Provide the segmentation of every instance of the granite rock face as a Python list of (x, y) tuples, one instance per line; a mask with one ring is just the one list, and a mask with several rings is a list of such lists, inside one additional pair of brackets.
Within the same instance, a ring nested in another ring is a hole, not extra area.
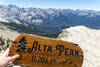
[(66, 41), (75, 42), (73, 43), (79, 44), (80, 47), (83, 51), (84, 55), (84, 59), (82, 67), (100, 67), (100, 52), (99, 54), (100, 50), (100, 44), (99, 46), (100, 42), (100, 30), (89, 29), (89, 28), (82, 26), (77, 26), (75, 27), (71, 27), (63, 30), (62, 33), (58, 36), (58, 40), (59, 39)]

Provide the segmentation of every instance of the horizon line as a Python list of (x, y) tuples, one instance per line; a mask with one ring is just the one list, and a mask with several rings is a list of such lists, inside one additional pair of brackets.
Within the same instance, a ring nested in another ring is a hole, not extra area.
[(6, 4), (8, 5), (2, 4), (0, 4), (0, 6), (9, 6), (10, 5), (15, 6), (21, 8), (30, 8), (43, 9), (63, 9), (67, 10), (67, 9), (76, 11), (77, 10), (81, 10), (94, 11), (100, 11), (100, 10), (89, 9), (77, 8), (60, 8), (50, 7), (44, 8), (46, 7), (38, 7), (34, 6), (36, 7), (30, 6), (25, 6), (25, 7), (17, 5), (11, 4)]

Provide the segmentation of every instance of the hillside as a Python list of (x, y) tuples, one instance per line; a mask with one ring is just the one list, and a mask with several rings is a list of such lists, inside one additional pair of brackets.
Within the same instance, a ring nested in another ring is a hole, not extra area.
[[(53, 8), (45, 9), (31, 7), (25, 8), (21, 8), (17, 6), (13, 5), (0, 5), (0, 18), (4, 19), (8, 22), (9, 20), (9, 23), (4, 23), (2, 24), (9, 25), (11, 28), (12, 26), (15, 30), (15, 27), (17, 27), (17, 31), (20, 32), (23, 30), (19, 31), (18, 28), (19, 27), (21, 28), (23, 26), (27, 28), (28, 29), (27, 31), (31, 33), (36, 33), (48, 36), (54, 36), (56, 37), (61, 31), (62, 30), (66, 28), (82, 25), (92, 29), (100, 29), (100, 22), (99, 24), (100, 18), (99, 20), (100, 16), (100, 11), (86, 10), (82, 10), (76, 9), (78, 10), (66, 9), (51, 9)], [(25, 29), (24, 32), (26, 33)], [(29, 30), (31, 31), (28, 31)]]
[(21, 34), (19, 33), (15, 30), (13, 30), (4, 25), (0, 23), (0, 36), (1, 36), (5, 38), (12, 40), (15, 40), (16, 37), (19, 37), (17, 36)]

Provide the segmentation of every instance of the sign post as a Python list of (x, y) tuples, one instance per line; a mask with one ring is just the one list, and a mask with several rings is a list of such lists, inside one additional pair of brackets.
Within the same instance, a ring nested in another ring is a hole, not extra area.
[(13, 44), (10, 49), (11, 50), (10, 53), (11, 56), (18, 54), (21, 56), (16, 60), (13, 62), (17, 64), (37, 67), (81, 67), (83, 62), (83, 53), (79, 46), (76, 44), (69, 42), (59, 40), (47, 38), (37, 36), (28, 34), (23, 34), (19, 36), (13, 43)]

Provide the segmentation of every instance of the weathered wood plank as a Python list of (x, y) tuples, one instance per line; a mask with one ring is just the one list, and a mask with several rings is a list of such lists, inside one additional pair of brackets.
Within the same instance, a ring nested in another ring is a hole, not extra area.
[(83, 53), (80, 47), (76, 44), (69, 42), (59, 40), (47, 38), (45, 38), (33, 35), (27, 34), (23, 34), (19, 36), (14, 42), (10, 49), (11, 51), (10, 50), (10, 55), (20, 54), (18, 55), (20, 55), (20, 59), (19, 57), (18, 59), (14, 61), (14, 63), (18, 63), (18, 64), (31, 66), (38, 67), (81, 67), (83, 62)]

